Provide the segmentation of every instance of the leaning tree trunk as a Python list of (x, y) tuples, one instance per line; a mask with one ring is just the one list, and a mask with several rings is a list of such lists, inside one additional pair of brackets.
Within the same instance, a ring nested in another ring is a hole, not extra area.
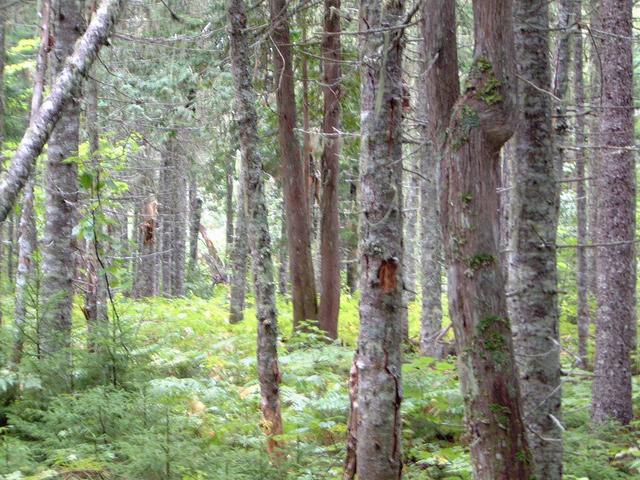
[[(497, 190), (500, 177), (500, 149), (512, 135), (515, 122), (514, 93), (515, 79), (512, 10), (510, 0), (474, 0), (473, 5), (475, 42), (473, 60), (463, 95), (458, 99), (451, 115), (442, 166), (441, 220), (448, 267), (449, 309), (456, 338), (461, 388), (465, 403), (474, 478), (481, 480), (530, 480), (533, 472), (522, 415), (522, 410), (502, 271), (499, 260), (499, 200)], [(436, 84), (443, 93), (452, 86), (440, 79)], [(440, 118), (449, 118), (449, 112), (445, 110)]]
[(263, 427), (268, 438), (268, 448), (271, 453), (278, 444), (274, 437), (283, 432), (279, 395), (280, 376), (277, 354), (277, 339), (278, 333), (275, 303), (275, 292), (272, 255), (262, 169), (262, 160), (259, 155), (257, 125), (256, 100), (251, 81), (246, 33), (246, 15), (243, 0), (229, 0), (228, 13), (230, 40), (230, 52), (235, 89), (236, 109), (235, 113), (239, 131), (247, 202), (248, 226), (248, 237), (253, 259), (253, 271), (258, 327), (257, 361), (260, 390), (262, 399), (261, 406), (264, 420)]
[(455, 4), (453, 0), (442, 2), (435, 0), (427, 0), (423, 7), (424, 22), (423, 26), (424, 72), (424, 95), (418, 95), (419, 113), (421, 121), (420, 126), (425, 144), (421, 149), (421, 171), (425, 178), (421, 185), (422, 287), (422, 303), (420, 348), (423, 355), (438, 357), (443, 353), (437, 342), (442, 320), (441, 289), (441, 271), (442, 239), (440, 226), (439, 197), (440, 165), (444, 155), (444, 143), (449, 116), (459, 95), (458, 62), (457, 58)]
[[(96, 15), (68, 60), (60, 59), (62, 63), (58, 69), (59, 73), (52, 87), (51, 92), (39, 110), (37, 116), (26, 131), (12, 161), (7, 173), (0, 184), (0, 222), (5, 220), (12, 208), (19, 193), (29, 178), (38, 156), (41, 152), (57, 122), (66, 111), (64, 107), (73, 100), (79, 86), (89, 70), (101, 47), (105, 44), (126, 2), (125, 0), (103, 0)], [(67, 49), (70, 54), (74, 43)], [(78, 32), (82, 31), (81, 23)], [(55, 44), (58, 47), (59, 38)]]
[(293, 305), (294, 327), (298, 326), (301, 321), (317, 319), (316, 289), (311, 251), (307, 191), (305, 182), (303, 165), (301, 161), (299, 144), (294, 132), (296, 124), (296, 107), (290, 36), (287, 12), (287, 2), (283, 0), (269, 0), (272, 29), (272, 37), (276, 51), (273, 55), (274, 63), (274, 78), (280, 79), (276, 95), (278, 115), (279, 141), (282, 158), (282, 181), (285, 204)]
[[(576, 184), (577, 248), (576, 256), (577, 296), (578, 353), (582, 368), (588, 368), (588, 344), (590, 319), (588, 299), (588, 269), (586, 248), (584, 246), (587, 242), (587, 208), (585, 172), (585, 145), (586, 141), (585, 128), (585, 104), (583, 61), (583, 43), (582, 32), (578, 31), (575, 37), (574, 44), (574, 92), (576, 108), (575, 139), (577, 146), (575, 161)], [(574, 0), (574, 18), (577, 25), (581, 25), (582, 17), (582, 0)]]
[(349, 436), (356, 441), (347, 460), (347, 465), (353, 465), (358, 478), (370, 480), (400, 480), (402, 470), (400, 405), (402, 397), (401, 375), (402, 313), (403, 304), (402, 259), (403, 250), (402, 191), (402, 73), (403, 1), (396, 1), (384, 4), (379, 0), (361, 0), (359, 29), (367, 33), (360, 37), (361, 67), (361, 140), (360, 163), (361, 209), (360, 265), (361, 269), (360, 331), (357, 350), (354, 360), (355, 371)]
[(323, 122), (324, 146), (321, 161), (321, 176), (322, 192), (320, 204), (321, 214), (320, 250), (321, 266), (321, 298), (319, 312), (319, 326), (331, 338), (337, 338), (338, 317), (340, 304), (340, 238), (338, 184), (340, 148), (341, 139), (338, 132), (340, 128), (341, 69), (340, 12), (340, 0), (325, 0), (324, 25), (325, 34), (322, 41), (324, 114)]
[[(548, 57), (548, 2), (544, 0), (515, 0), (516, 46), (518, 73), (522, 80), (520, 88), (521, 113), (516, 134), (516, 150), (512, 165), (513, 177), (513, 189), (511, 193), (511, 227), (509, 273), (509, 311), (513, 326), (515, 352), (518, 362), (525, 423), (528, 428), (528, 440), (531, 447), (536, 478), (559, 480), (562, 476), (562, 430), (559, 424), (561, 413), (560, 358), (557, 270), (556, 265), (556, 237), (558, 222), (559, 182), (562, 166), (562, 149), (554, 151), (554, 132), (559, 143), (566, 140), (563, 116), (557, 122), (555, 132), (552, 131), (551, 103), (547, 92), (550, 88), (550, 67)], [(556, 73), (556, 93), (565, 96), (568, 65), (559, 64)], [(559, 61), (568, 62), (565, 42), (563, 30), (559, 50)], [(564, 109), (561, 105), (555, 113), (564, 116)], [(561, 11), (561, 18), (569, 15)]]
[(235, 236), (233, 243), (231, 256), (230, 307), (229, 323), (237, 323), (243, 320), (244, 316), (246, 287), (246, 282), (248, 249), (246, 204), (247, 200), (246, 193), (244, 174), (241, 168), (236, 215), (236, 222), (234, 230)]
[(632, 0), (604, 0), (601, 4), (601, 26), (603, 33), (601, 57), (603, 78), (600, 126), (604, 158), (599, 168), (597, 243), (597, 286), (598, 314), (596, 330), (596, 353), (594, 369), (592, 415), (595, 422), (615, 420), (625, 424), (633, 420), (631, 355), (636, 348), (636, 284), (635, 225), (636, 205), (632, 43)]
[[(19, 228), (20, 234), (18, 242), (18, 265), (16, 275), (16, 290), (14, 320), (16, 328), (16, 334), (14, 342), (12, 360), (15, 365), (19, 365), (22, 355), (25, 335), (27, 307), (29, 292), (34, 270), (34, 257), (37, 247), (37, 231), (34, 208), (34, 179), (30, 178), (25, 187)], [(42, 103), (46, 73), (48, 61), (50, 18), (50, 0), (43, 0), (41, 8), (42, 23), (40, 44), (36, 61), (36, 65), (30, 115), (30, 119), (34, 119)]]
[[(78, 191), (77, 172), (77, 163), (69, 160), (78, 155), (80, 106), (77, 100), (78, 89), (73, 98), (65, 104), (60, 118), (52, 132), (48, 144), (48, 155), (45, 175), (46, 209), (46, 220), (44, 232), (42, 265), (43, 273), (42, 290), (41, 347), (44, 355), (53, 355), (70, 346), (74, 267), (74, 240), (72, 231), (77, 219)], [(77, 0), (60, 0), (52, 3), (53, 35), (56, 40), (51, 56), (53, 72), (58, 74), (63, 70), (65, 59), (71, 55), (75, 43), (82, 29), (83, 22), (81, 6)], [(40, 114), (46, 107), (46, 100), (34, 122), (40, 121)]]

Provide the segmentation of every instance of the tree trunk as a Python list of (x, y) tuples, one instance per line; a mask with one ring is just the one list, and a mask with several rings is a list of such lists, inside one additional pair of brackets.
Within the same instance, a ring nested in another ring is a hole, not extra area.
[(338, 133), (341, 123), (340, 115), (341, 81), (340, 4), (340, 0), (325, 0), (324, 23), (325, 34), (322, 43), (324, 112), (323, 123), (324, 145), (321, 161), (321, 176), (322, 192), (320, 204), (321, 214), (321, 231), (320, 246), (321, 268), (321, 297), (319, 313), (319, 326), (331, 338), (337, 338), (338, 319), (340, 303), (340, 238), (338, 185), (341, 138)]
[[(423, 7), (425, 22), (423, 26), (424, 71), (424, 95), (418, 95), (420, 123), (425, 145), (421, 149), (421, 170), (425, 179), (421, 185), (422, 286), (422, 302), (420, 348), (422, 354), (437, 357), (442, 356), (442, 349), (436, 341), (441, 329), (442, 316), (441, 293), (441, 274), (442, 237), (440, 225), (439, 197), (440, 165), (444, 157), (444, 138), (450, 114), (459, 95), (458, 62), (457, 55), (455, 5), (453, 0), (442, 2), (435, 0), (427, 0)], [(446, 84), (449, 88), (440, 89)]]
[(403, 304), (402, 265), (403, 244), (402, 205), (402, 46), (403, 28), (398, 28), (403, 20), (403, 1), (382, 4), (381, 0), (361, 0), (359, 30), (370, 32), (360, 37), (361, 67), (361, 146), (360, 157), (361, 215), (360, 260), (361, 271), (360, 330), (355, 361), (356, 371), (356, 408), (352, 407), (352, 414), (358, 418), (349, 422), (353, 429), (348, 434), (356, 439), (355, 454), (355, 468), (358, 478), (370, 480), (400, 480), (402, 470), (400, 405), (402, 397), (401, 375), (402, 313)]
[[(518, 73), (523, 80), (520, 86), (521, 113), (516, 134), (516, 149), (513, 161), (513, 187), (511, 197), (511, 251), (509, 265), (509, 312), (512, 320), (515, 351), (519, 369), (524, 419), (528, 432), (536, 478), (560, 480), (562, 476), (562, 431), (558, 423), (561, 416), (560, 360), (557, 270), (556, 265), (556, 237), (558, 222), (559, 182), (562, 166), (562, 148), (554, 150), (554, 132), (559, 142), (566, 142), (566, 125), (563, 105), (555, 110), (560, 117), (552, 131), (550, 96), (546, 93), (550, 88), (550, 67), (548, 57), (548, 2), (544, 0), (515, 0), (515, 32)], [(564, 97), (566, 93), (568, 65), (561, 63), (556, 70), (556, 94)], [(559, 61), (568, 62), (566, 32), (560, 31)], [(566, 28), (568, 15), (564, 10), (560, 15), (561, 28)]]
[(161, 292), (163, 296), (170, 297), (173, 291), (172, 284), (173, 234), (173, 226), (175, 213), (172, 195), (174, 167), (174, 138), (170, 137), (165, 143), (164, 149), (161, 155), (162, 159), (162, 164), (160, 176), (159, 209), (160, 218), (161, 246)]
[[(556, 153), (555, 157), (556, 178), (562, 181), (565, 152), (565, 144), (568, 139), (569, 127), (566, 115), (566, 104), (568, 99), (569, 75), (571, 64), (571, 33), (569, 29), (572, 24), (572, 0), (558, 0), (557, 24), (555, 66), (555, 76), (552, 87), (553, 95), (560, 100), (556, 100), (553, 127), (555, 138), (555, 145)], [(561, 189), (557, 187), (556, 191), (559, 198)], [(535, 4), (543, 5), (542, 1)], [(545, 40), (548, 33), (545, 33)]]
[(357, 182), (355, 179), (359, 174), (357, 169), (351, 173), (352, 178), (349, 182), (349, 210), (346, 230), (348, 236), (346, 240), (345, 256), (346, 270), (346, 283), (348, 291), (351, 295), (355, 294), (358, 289), (358, 240), (359, 236), (358, 227), (358, 207)]
[(279, 86), (277, 90), (277, 103), (280, 147), (282, 158), (282, 178), (287, 224), (287, 233), (292, 291), (294, 327), (298, 327), (301, 321), (317, 319), (316, 287), (311, 253), (308, 208), (304, 171), (300, 156), (299, 144), (294, 132), (296, 124), (296, 108), (290, 37), (287, 13), (287, 2), (283, 0), (269, 0), (272, 29), (272, 37), (276, 50), (273, 55), (274, 63), (274, 78), (279, 78)]
[(619, 243), (597, 248), (597, 283), (598, 315), (596, 333), (596, 353), (594, 371), (592, 417), (597, 423), (613, 419), (625, 424), (633, 420), (631, 355), (636, 346), (636, 299), (635, 208), (636, 196), (634, 146), (632, 35), (632, 0), (604, 0), (601, 4), (603, 37), (601, 50), (603, 82), (600, 126), (604, 157), (599, 169), (597, 244)]
[[(41, 327), (42, 337), (41, 346), (44, 355), (51, 355), (62, 351), (70, 345), (74, 268), (74, 240), (72, 231), (77, 219), (78, 189), (77, 174), (77, 162), (68, 160), (78, 155), (80, 107), (77, 98), (73, 98), (65, 104), (60, 118), (52, 132), (48, 144), (48, 156), (45, 174), (46, 210), (46, 219), (43, 246), (43, 259), (42, 310)], [(78, 0), (58, 0), (52, 3), (53, 35), (56, 40), (51, 56), (53, 73), (63, 72), (66, 58), (71, 55), (75, 43), (83, 28), (82, 9)], [(40, 122), (42, 111), (47, 108), (47, 99), (41, 108), (33, 122)], [(75, 89), (74, 96), (80, 93)]]
[(228, 259), (231, 254), (234, 241), (234, 228), (233, 219), (234, 215), (233, 196), (233, 183), (234, 163), (233, 161), (229, 161), (226, 168), (225, 181), (226, 186), (225, 191), (225, 195), (226, 233), (225, 255)]
[(235, 235), (231, 257), (230, 305), (230, 315), (229, 319), (230, 323), (237, 323), (243, 320), (244, 316), (246, 286), (247, 260), (248, 255), (246, 201), (244, 173), (241, 168), (239, 187), (235, 230)]
[[(32, 178), (27, 181), (24, 192), (20, 222), (20, 234), (18, 242), (18, 264), (16, 278), (16, 290), (14, 320), (16, 331), (12, 359), (14, 365), (19, 365), (23, 353), (24, 333), (26, 326), (27, 305), (30, 285), (33, 279), (34, 265), (34, 255), (37, 249), (37, 232), (34, 208), (34, 179)], [(48, 62), (50, 15), (50, 0), (43, 0), (41, 7), (41, 16), (42, 20), (41, 37), (36, 63), (33, 91), (31, 102), (30, 120), (34, 119), (42, 103), (47, 66)], [(4, 49), (0, 44), (0, 56)], [(0, 116), (3, 116), (2, 108), (0, 104)], [(3, 128), (0, 125), (0, 136)], [(0, 63), (0, 72), (3, 67)], [(0, 42), (4, 41), (0, 37)]]
[[(577, 178), (576, 189), (577, 231), (577, 241), (578, 247), (576, 252), (577, 258), (576, 272), (577, 278), (577, 314), (578, 336), (578, 354), (582, 368), (587, 368), (589, 363), (588, 356), (588, 344), (590, 319), (588, 299), (588, 269), (586, 248), (579, 246), (587, 244), (587, 207), (585, 173), (585, 151), (584, 147), (586, 143), (585, 126), (585, 104), (583, 62), (583, 41), (582, 34), (580, 30), (574, 39), (574, 91), (576, 110), (575, 140), (578, 146), (575, 159), (576, 165), (575, 173)], [(580, 25), (582, 21), (582, 0), (575, 0), (574, 7), (574, 16), (576, 24)]]
[(248, 224), (248, 238), (252, 254), (258, 330), (257, 362), (261, 396), (261, 406), (264, 420), (263, 427), (268, 438), (268, 448), (271, 453), (278, 444), (273, 437), (283, 432), (279, 395), (280, 375), (277, 356), (277, 338), (278, 334), (275, 304), (275, 291), (268, 219), (262, 174), (262, 160), (259, 155), (257, 125), (256, 100), (252, 85), (247, 53), (248, 49), (246, 34), (246, 15), (243, 0), (229, 0), (228, 15), (230, 27), (230, 53), (235, 86), (236, 108), (235, 114), (239, 129), (247, 204)]
[[(59, 119), (67, 112), (65, 105), (73, 102), (73, 98), (82, 80), (89, 70), (99, 50), (105, 43), (125, 4), (125, 0), (103, 0), (98, 12), (74, 50), (74, 43), (67, 50), (69, 55), (73, 49), (73, 56), (66, 61), (59, 59), (62, 63), (58, 69), (59, 74), (52, 86), (51, 92), (40, 108), (37, 116), (26, 131), (9, 167), (8, 171), (0, 183), (0, 222), (5, 220), (21, 190), (30, 176), (37, 158)], [(57, 39), (55, 48), (60, 48), (58, 44), (61, 39)]]
[(287, 244), (286, 221), (286, 214), (284, 214), (281, 223), (279, 243), (279, 249), (278, 247), (279, 255), (278, 278), (278, 293), (283, 297), (287, 294), (288, 278), (288, 257)]
[(186, 240), (188, 208), (187, 205), (187, 193), (186, 158), (184, 150), (180, 149), (176, 139), (174, 139), (173, 160), (173, 169), (171, 174), (172, 184), (173, 209), (174, 214), (172, 226), (171, 245), (172, 243), (171, 262), (171, 294), (175, 297), (181, 297), (185, 295)]
[(195, 178), (195, 174), (193, 172), (189, 187), (190, 211), (189, 234), (189, 249), (188, 270), (188, 278), (193, 279), (195, 273), (197, 269), (198, 247), (198, 241), (199, 229), (201, 221), (203, 200), (198, 197), (197, 185)]
[(140, 208), (140, 221), (139, 228), (140, 232), (139, 251), (139, 261), (136, 273), (136, 286), (135, 293), (137, 298), (143, 298), (150, 297), (156, 294), (155, 283), (156, 272), (154, 260), (156, 256), (156, 247), (158, 243), (157, 233), (158, 213), (158, 203), (150, 192), (147, 192)]
[[(465, 87), (465, 93), (458, 99), (451, 115), (442, 167), (441, 217), (446, 255), (449, 268), (449, 309), (456, 338), (461, 387), (465, 403), (474, 478), (478, 480), (529, 480), (533, 473), (522, 412), (502, 271), (498, 260), (499, 220), (499, 201), (497, 191), (500, 175), (500, 149), (511, 136), (516, 117), (514, 102), (515, 69), (513, 63), (514, 51), (511, 1), (505, 0), (475, 0), (473, 4), (475, 41), (473, 62)], [(443, 98), (453, 86), (442, 79), (435, 82)], [(444, 110), (437, 117), (443, 119), (449, 118), (449, 111)]]

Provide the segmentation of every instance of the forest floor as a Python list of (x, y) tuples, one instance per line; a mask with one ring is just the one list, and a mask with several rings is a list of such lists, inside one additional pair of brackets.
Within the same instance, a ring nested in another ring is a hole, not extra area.
[[(85, 329), (78, 306), (76, 310), (73, 393), (60, 392), (46, 380), (56, 372), (26, 357), (19, 375), (3, 370), (0, 376), (0, 391), (14, 400), (2, 407), (9, 423), (0, 429), (0, 479), (86, 478), (123, 479), (319, 480), (341, 478), (348, 409), (347, 381), (358, 330), (357, 299), (343, 295), (340, 319), (340, 342), (326, 344), (317, 333), (292, 334), (291, 305), (279, 298), (281, 391), (285, 432), (281, 439), (285, 453), (277, 465), (269, 464), (261, 428), (255, 355), (256, 341), (255, 313), (250, 302), (243, 324), (228, 325), (227, 289), (219, 286), (211, 299), (190, 298), (174, 300), (156, 298), (146, 301), (117, 300), (118, 321), (113, 333), (107, 363), (116, 364), (115, 376), (83, 348)], [(403, 442), (405, 479), (471, 479), (469, 461), (463, 426), (463, 409), (454, 361), (433, 361), (408, 350), (403, 369)], [(625, 428), (607, 426), (596, 429), (589, 425), (590, 373), (573, 367), (571, 354), (564, 353), (563, 401), (565, 434), (565, 480), (640, 479), (640, 419)], [(10, 346), (10, 302), (2, 302), (5, 318), (2, 334), (3, 353)], [(575, 325), (563, 320), (561, 331), (569, 351), (573, 349), (571, 338), (576, 338)], [(416, 339), (419, 327), (419, 302), (410, 306), (410, 332)], [(640, 396), (636, 377), (635, 404), (640, 412)]]

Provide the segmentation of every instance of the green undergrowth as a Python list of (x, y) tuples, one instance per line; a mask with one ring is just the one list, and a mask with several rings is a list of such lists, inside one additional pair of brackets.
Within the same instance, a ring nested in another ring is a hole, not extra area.
[[(106, 353), (88, 354), (83, 347), (85, 328), (78, 313), (74, 330), (74, 379), (67, 389), (50, 381), (56, 365), (40, 366), (28, 354), (17, 376), (4, 370), (0, 379), (7, 425), (0, 430), (0, 479), (88, 478), (168, 480), (226, 479), (237, 480), (341, 479), (348, 409), (347, 381), (358, 330), (357, 297), (342, 296), (339, 342), (327, 343), (317, 331), (293, 334), (290, 304), (279, 298), (281, 391), (285, 431), (280, 440), (285, 451), (277, 465), (269, 462), (261, 429), (259, 388), (256, 377), (256, 325), (251, 298), (243, 323), (228, 325), (227, 291), (220, 286), (211, 299), (190, 298), (174, 300), (156, 298), (144, 301), (118, 299), (117, 308), (120, 321)], [(455, 359), (439, 361), (419, 356), (408, 346), (403, 369), (403, 442), (405, 479), (471, 479), (468, 450), (464, 434), (462, 400), (458, 387)], [(604, 480), (640, 478), (640, 437), (637, 423), (625, 429), (606, 427), (596, 430), (589, 426), (590, 373), (570, 368), (564, 386), (566, 479)], [(419, 301), (410, 306), (410, 333), (416, 339), (419, 328)], [(6, 321), (3, 328), (3, 352), (7, 351), (11, 333)], [(114, 363), (115, 378), (105, 366)], [(6, 320), (10, 309), (4, 301)]]

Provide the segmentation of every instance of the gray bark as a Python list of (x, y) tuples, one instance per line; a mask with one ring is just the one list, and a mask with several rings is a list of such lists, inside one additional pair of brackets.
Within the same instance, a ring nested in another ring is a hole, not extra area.
[(70, 53), (73, 49), (73, 55), (64, 62), (64, 58), (58, 60), (65, 63), (58, 70), (58, 75), (52, 86), (51, 92), (40, 108), (37, 116), (26, 131), (6, 173), (0, 183), (0, 221), (4, 221), (11, 209), (19, 193), (28, 179), (36, 161), (56, 124), (65, 111), (64, 106), (73, 100), (79, 86), (89, 70), (99, 50), (105, 43), (125, 4), (125, 0), (103, 0), (98, 12), (74, 50), (72, 43)]
[(234, 230), (235, 235), (231, 255), (230, 305), (230, 315), (229, 319), (230, 323), (237, 323), (242, 321), (244, 315), (246, 287), (247, 259), (248, 258), (246, 201), (244, 172), (240, 170), (237, 207), (236, 212), (236, 222)]
[[(77, 156), (79, 139), (79, 124), (80, 110), (78, 100), (74, 97), (64, 104), (61, 116), (51, 134), (48, 144), (48, 156), (45, 174), (46, 216), (43, 245), (43, 262), (41, 338), (42, 351), (44, 355), (53, 355), (67, 348), (70, 344), (74, 270), (74, 239), (72, 233), (77, 217), (78, 194), (77, 171), (77, 163), (69, 158)], [(56, 41), (51, 56), (51, 65), (53, 72), (64, 75), (64, 61), (70, 55), (82, 29), (82, 7), (78, 0), (54, 0), (52, 4), (53, 34)], [(41, 118), (41, 112), (47, 108), (47, 99), (34, 120), (35, 125)], [(74, 95), (80, 93), (75, 89)]]
[(190, 211), (189, 232), (189, 252), (187, 274), (188, 278), (192, 279), (197, 269), (198, 249), (198, 239), (202, 213), (202, 199), (198, 197), (197, 185), (195, 177), (195, 173), (192, 172), (189, 188)]
[(281, 377), (278, 366), (277, 347), (278, 330), (275, 303), (275, 291), (272, 255), (262, 169), (262, 160), (259, 155), (257, 127), (256, 98), (252, 85), (247, 53), (248, 49), (246, 34), (246, 15), (243, 0), (229, 0), (228, 13), (230, 40), (230, 52), (236, 99), (235, 116), (238, 124), (246, 191), (248, 222), (248, 236), (253, 262), (253, 273), (258, 325), (257, 360), (261, 397), (261, 407), (264, 420), (263, 427), (268, 438), (268, 449), (271, 453), (278, 445), (273, 436), (283, 433), (283, 427), (280, 408), (279, 385)]
[[(509, 313), (512, 321), (515, 352), (519, 372), (525, 423), (527, 427), (536, 478), (559, 480), (562, 476), (562, 431), (558, 424), (561, 414), (560, 362), (558, 295), (556, 260), (556, 239), (559, 205), (559, 182), (562, 152), (554, 153), (553, 135), (562, 136), (557, 141), (564, 141), (566, 126), (561, 127), (557, 121), (554, 132), (551, 119), (551, 105), (547, 92), (551, 86), (548, 52), (549, 13), (547, 0), (516, 0), (514, 4), (516, 57), (519, 76), (523, 81), (519, 84), (521, 104), (513, 163), (513, 189), (511, 195), (511, 252), (509, 264)], [(557, 95), (566, 95), (566, 76), (569, 65), (559, 64), (556, 70)], [(566, 61), (567, 52), (559, 52), (559, 57)], [(564, 108), (558, 108), (556, 114), (564, 115)]]
[(632, 34), (632, 0), (603, 0), (601, 4), (602, 52), (601, 50), (603, 82), (602, 89), (602, 110), (600, 114), (600, 131), (603, 147), (603, 160), (599, 168), (597, 207), (597, 240), (598, 244), (620, 242), (616, 245), (596, 248), (598, 316), (596, 327), (596, 354), (594, 368), (592, 415), (594, 422), (616, 420), (624, 424), (633, 420), (631, 355), (636, 349), (636, 270), (635, 228), (636, 198), (634, 144)]
[(171, 242), (171, 292), (173, 297), (180, 297), (185, 295), (186, 240), (188, 211), (187, 200), (187, 172), (185, 152), (182, 149), (178, 150), (177, 145), (174, 151), (173, 168), (171, 172), (172, 186), (171, 191), (174, 216), (173, 215)]
[(171, 136), (165, 143), (165, 147), (162, 153), (162, 164), (160, 176), (159, 207), (161, 243), (160, 257), (161, 269), (161, 292), (163, 296), (170, 297), (173, 291), (172, 286), (173, 230), (173, 224), (175, 212), (172, 195), (173, 184), (172, 179), (174, 167), (174, 140)]
[[(349, 435), (355, 440), (346, 464), (354, 464), (357, 478), (371, 480), (400, 480), (402, 470), (401, 449), (401, 420), (400, 407), (402, 396), (401, 372), (402, 316), (403, 302), (402, 281), (403, 249), (402, 140), (402, 43), (403, 29), (397, 28), (403, 21), (403, 1), (384, 3), (379, 0), (361, 0), (359, 29), (368, 33), (360, 37), (359, 47), (361, 58), (361, 139), (360, 162), (361, 214), (360, 237), (361, 297), (359, 306), (360, 330), (355, 358), (355, 381)], [(385, 30), (389, 26), (396, 28)]]
[[(585, 132), (585, 104), (583, 61), (583, 43), (582, 32), (578, 31), (574, 41), (574, 92), (576, 108), (575, 141), (578, 146), (575, 159), (576, 168), (575, 173), (577, 178), (576, 189), (577, 231), (577, 245), (584, 245), (588, 243), (587, 232), (587, 199), (585, 175), (585, 151), (583, 147), (587, 140)], [(577, 301), (578, 350), (581, 366), (585, 369), (589, 364), (588, 354), (588, 344), (590, 317), (588, 299), (588, 268), (586, 247), (578, 247), (576, 251)], [(574, 15), (575, 21), (579, 26), (582, 21), (582, 0), (575, 0), (574, 7)]]

